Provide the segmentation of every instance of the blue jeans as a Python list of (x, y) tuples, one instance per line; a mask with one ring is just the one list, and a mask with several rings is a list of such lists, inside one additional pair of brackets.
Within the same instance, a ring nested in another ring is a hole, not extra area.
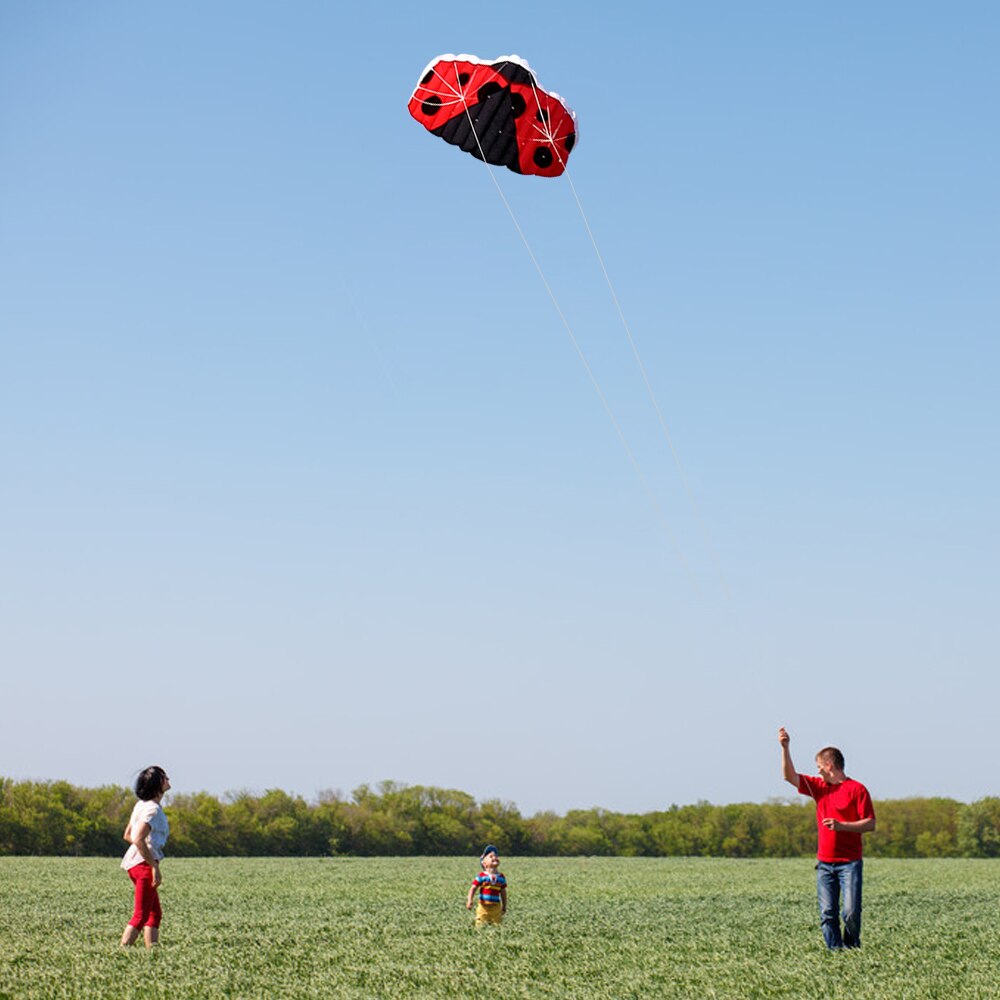
[[(861, 944), (860, 936), (862, 901), (862, 860), (834, 863), (819, 862), (816, 867), (818, 897), (822, 931), (828, 949), (859, 948)], [(841, 932), (841, 909), (843, 913), (843, 932)]]

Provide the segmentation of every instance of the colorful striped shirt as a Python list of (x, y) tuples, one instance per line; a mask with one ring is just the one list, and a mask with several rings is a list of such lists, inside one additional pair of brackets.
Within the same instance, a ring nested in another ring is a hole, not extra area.
[(487, 906), (501, 903), (500, 890), (506, 887), (507, 882), (503, 874), (498, 872), (491, 874), (485, 871), (481, 871), (473, 880), (473, 886), (479, 889), (480, 902)]

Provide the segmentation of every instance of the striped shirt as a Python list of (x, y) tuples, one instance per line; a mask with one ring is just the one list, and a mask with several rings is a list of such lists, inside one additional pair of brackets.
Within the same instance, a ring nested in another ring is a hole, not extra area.
[(500, 890), (506, 887), (507, 882), (503, 874), (498, 872), (491, 874), (485, 871), (481, 871), (473, 880), (473, 886), (478, 887), (481, 903), (488, 906), (497, 904), (501, 902)]

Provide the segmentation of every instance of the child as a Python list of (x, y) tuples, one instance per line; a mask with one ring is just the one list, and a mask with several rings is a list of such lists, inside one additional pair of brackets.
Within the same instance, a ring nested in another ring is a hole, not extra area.
[(471, 909), (477, 888), (480, 895), (476, 910), (475, 926), (480, 927), (489, 924), (500, 925), (507, 908), (506, 878), (499, 870), (499, 860), (497, 848), (489, 844), (484, 850), (481, 856), (482, 869), (474, 879), (467, 898), (467, 909)]

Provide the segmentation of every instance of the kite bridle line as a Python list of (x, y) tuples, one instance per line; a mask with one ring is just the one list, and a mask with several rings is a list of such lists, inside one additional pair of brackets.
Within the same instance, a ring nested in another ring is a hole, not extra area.
[[(619, 299), (585, 211), (574, 184), (566, 160), (562, 157), (557, 140), (551, 129), (549, 117), (546, 112), (539, 125), (534, 126), (543, 137), (535, 141), (550, 145), (561, 165), (620, 319), (649, 398), (654, 410), (686, 496), (700, 529), (704, 543), (713, 561), (727, 599), (732, 595), (716, 552), (669, 429), (629, 326)], [(532, 77), (530, 83), (538, 108), (542, 106)]]
[(529, 242), (487, 159), (479, 138), (459, 77), (457, 64), (452, 62), (457, 90), (435, 68), (434, 73), (441, 81), (461, 102), (481, 156), (501, 200), (555, 309), (617, 435), (620, 442), (647, 497), (654, 509), (677, 557), (683, 566), (695, 591), (699, 591), (697, 581), (678, 544), (677, 540), (658, 499), (652, 490), (596, 376), (593, 371)]

